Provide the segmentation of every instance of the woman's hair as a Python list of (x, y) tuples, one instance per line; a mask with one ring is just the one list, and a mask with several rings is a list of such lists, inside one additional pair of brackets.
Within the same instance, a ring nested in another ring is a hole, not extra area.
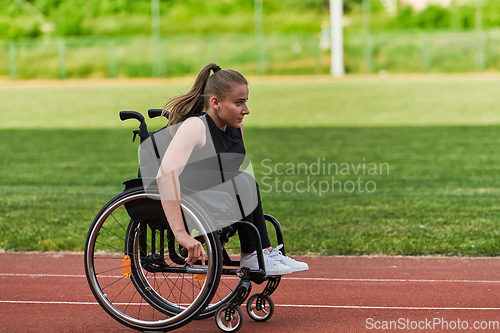
[[(249, 85), (244, 76), (238, 72), (230, 69), (222, 69), (216, 64), (212, 62), (204, 66), (198, 75), (191, 89), (188, 93), (169, 99), (163, 109), (163, 114), (169, 109), (169, 126), (183, 121), (191, 114), (203, 112), (209, 104), (211, 96), (215, 96), (222, 101), (233, 88), (235, 84), (242, 84)], [(212, 69), (214, 73), (210, 75)]]

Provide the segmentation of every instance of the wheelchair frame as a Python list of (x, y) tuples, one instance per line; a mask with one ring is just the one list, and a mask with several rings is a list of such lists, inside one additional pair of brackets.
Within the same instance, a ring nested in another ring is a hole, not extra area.
[[(95, 298), (108, 314), (122, 324), (143, 332), (166, 332), (183, 326), (195, 319), (204, 319), (215, 315), (216, 324), (223, 332), (235, 332), (243, 325), (243, 314), (239, 306), (247, 299), (246, 311), (255, 321), (266, 321), (274, 314), (274, 304), (270, 296), (280, 284), (281, 276), (266, 276), (260, 235), (256, 227), (247, 221), (238, 221), (217, 231), (205, 209), (192, 199), (183, 197), (181, 204), (184, 220), (189, 219), (193, 228), (190, 234), (202, 243), (208, 258), (203, 264), (200, 259), (191, 266), (186, 265), (187, 250), (176, 242), (162, 209), (158, 192), (144, 189), (141, 177), (124, 181), (125, 189), (103, 207), (94, 220), (87, 235), (84, 256), (86, 277)], [(239, 261), (231, 259), (225, 248), (226, 243), (236, 231), (236, 227), (248, 228), (256, 238), (259, 269), (253, 270), (241, 267)], [(143, 115), (135, 111), (120, 111), (120, 120), (135, 119), (140, 122), (139, 129), (134, 131), (133, 142), (138, 134), (142, 144), (153, 132), (149, 132)], [(272, 215), (264, 214), (265, 219), (275, 227), (278, 244), (284, 244), (280, 223)], [(252, 283), (261, 284), (267, 281), (264, 291), (250, 296)], [(147, 111), (151, 119), (161, 115), (162, 109), (151, 109)]]

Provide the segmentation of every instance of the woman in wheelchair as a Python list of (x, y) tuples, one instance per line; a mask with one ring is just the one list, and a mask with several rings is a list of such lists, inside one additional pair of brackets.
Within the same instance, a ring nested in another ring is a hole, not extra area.
[[(201, 243), (189, 234), (186, 230), (180, 206), (180, 198), (187, 193), (200, 193), (208, 189), (222, 189), (226, 184), (231, 189), (226, 192), (239, 194), (236, 198), (240, 209), (240, 219), (252, 223), (259, 232), (263, 249), (266, 274), (278, 276), (308, 269), (308, 265), (285, 256), (280, 251), (281, 245), (273, 249), (268, 236), (257, 183), (253, 177), (242, 171), (242, 165), (245, 159), (245, 149), (242, 137), (243, 131), (243, 118), (250, 113), (247, 104), (249, 90), (247, 81), (239, 72), (228, 69), (222, 69), (214, 63), (208, 63), (199, 73), (191, 90), (187, 93), (170, 99), (164, 109), (170, 111), (168, 128), (173, 136), (163, 157), (157, 176), (157, 182), (160, 193), (162, 206), (172, 231), (179, 244), (188, 250), (187, 264), (191, 265), (199, 259), (204, 263), (206, 254)], [(241, 248), (240, 266), (258, 270), (257, 248), (253, 235), (246, 227), (238, 229)]]

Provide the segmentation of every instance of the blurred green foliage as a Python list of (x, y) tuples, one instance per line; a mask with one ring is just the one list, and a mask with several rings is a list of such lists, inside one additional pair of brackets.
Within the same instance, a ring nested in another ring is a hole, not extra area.
[[(128, 34), (138, 35), (151, 33), (151, 0), (33, 0), (29, 2), (51, 21), (55, 28), (52, 34), (60, 36), (95, 35), (119, 35)], [(251, 32), (254, 28), (253, 14), (254, 8), (254, 0), (160, 0), (162, 34), (172, 34), (180, 32), (212, 33), (225, 32)], [(328, 13), (328, 0), (264, 0), (263, 4), (265, 17), (266, 32), (306, 31), (318, 31), (322, 20)], [(0, 39), (18, 39), (24, 37), (36, 37), (43, 34), (41, 24), (17, 3), (25, 0), (0, 0)]]
[[(431, 5), (419, 12), (417, 12), (410, 6), (403, 6), (397, 13), (394, 24), (396, 28), (407, 29), (415, 28), (426, 29), (445, 29), (451, 27), (452, 17), (452, 12), (453, 11), (438, 5)], [(458, 24), (458, 28), (470, 28), (474, 27), (475, 19), (475, 10), (468, 6), (459, 6), (457, 12), (459, 15), (457, 22)], [(467, 16), (471, 14), (473, 16)]]
[[(55, 26), (50, 34), (60, 36), (97, 35), (134, 35), (149, 34), (151, 30), (151, 0), (0, 0), (0, 40), (38, 37), (44, 34), (42, 24), (27, 12), (19, 3), (30, 3), (44, 15)], [(194, 33), (254, 32), (254, 0), (160, 0), (161, 24), (161, 34)], [(369, 0), (371, 13), (370, 25), (372, 30), (419, 29), (475, 29), (476, 6), (474, 2), (455, 1), (447, 8), (432, 4), (420, 12), (407, 5), (399, 4), (396, 13), (389, 13), (381, 0)], [(265, 33), (282, 32), (319, 32), (322, 21), (329, 19), (329, 0), (263, 0), (264, 18), (264, 29)], [(500, 0), (483, 0), (482, 10), (483, 27), (500, 27)], [(344, 0), (344, 10), (349, 22), (349, 29), (362, 29), (362, 0)]]

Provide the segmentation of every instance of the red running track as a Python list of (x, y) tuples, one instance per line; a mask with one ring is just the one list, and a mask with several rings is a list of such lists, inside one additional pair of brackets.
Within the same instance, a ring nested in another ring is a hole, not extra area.
[[(285, 276), (277, 290), (272, 297), (276, 305), (274, 316), (268, 321), (263, 323), (253, 322), (245, 312), (245, 322), (240, 332), (458, 332), (466, 330), (470, 332), (500, 332), (500, 265), (500, 259), (493, 258), (367, 257), (300, 257), (310, 265), (310, 270)], [(102, 310), (93, 297), (86, 280), (83, 265), (83, 255), (62, 253), (0, 253), (0, 332), (135, 332), (115, 321)], [(174, 332), (219, 332), (213, 318), (192, 322)], [(254, 286), (253, 293), (261, 290), (262, 286)]]

